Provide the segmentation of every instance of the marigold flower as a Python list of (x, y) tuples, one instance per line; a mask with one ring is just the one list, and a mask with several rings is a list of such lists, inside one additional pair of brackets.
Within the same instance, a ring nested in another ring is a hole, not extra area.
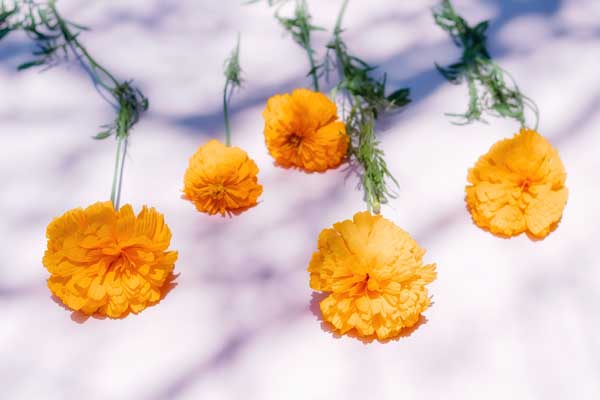
[(256, 205), (258, 197), (262, 194), (263, 188), (258, 182), (257, 174), (259, 170), (255, 162), (249, 158), (246, 152), (237, 147), (228, 147), (214, 139), (199, 148), (190, 160), (189, 165), (184, 177), (184, 198), (193, 202), (198, 211), (213, 215), (218, 213), (222, 215), (229, 214), (238, 214)]
[(138, 313), (159, 301), (172, 277), (172, 273), (178, 254), (174, 251), (166, 251), (170, 245), (171, 233), (162, 215), (153, 208), (144, 207), (136, 217), (131, 206), (127, 204), (116, 211), (111, 202), (99, 202), (84, 209), (76, 208), (53, 220), (47, 227), (47, 248), (42, 262), (51, 275), (47, 281), (50, 291), (70, 308), (90, 315), (95, 313), (113, 318), (125, 317), (129, 312)]
[(339, 166), (345, 157), (348, 149), (349, 141), (344, 122), (338, 120), (336, 104), (323, 94), (305, 89), (296, 89), (291, 94), (276, 95), (270, 98), (263, 113), (265, 124), (264, 130), (266, 143), (269, 152), (278, 164), (284, 167), (297, 167), (310, 172), (320, 172)]
[(468, 182), (472, 185), (466, 186), (466, 201), (474, 222), (479, 226), (501, 236), (513, 236), (525, 232), (536, 238), (542, 238), (548, 235), (558, 224), (568, 197), (568, 190), (565, 186), (566, 172), (557, 152), (545, 138), (533, 130), (523, 129), (511, 139), (505, 139), (494, 144), (487, 154), (483, 155), (468, 173)]
[(310, 274), (310, 285), (312, 289), (331, 293), (319, 304), (324, 320), (329, 322), (341, 335), (354, 330), (359, 336), (368, 337), (375, 335), (380, 340), (400, 335), (402, 329), (414, 326), (419, 321), (421, 314), (431, 305), (426, 285), (436, 278), (435, 264), (422, 265), (422, 258), (425, 252), (407, 233), (388, 220), (379, 215), (373, 215), (368, 212), (361, 212), (354, 215), (353, 219), (334, 224), (332, 228), (321, 231), (318, 242), (318, 251), (313, 254), (308, 270)]

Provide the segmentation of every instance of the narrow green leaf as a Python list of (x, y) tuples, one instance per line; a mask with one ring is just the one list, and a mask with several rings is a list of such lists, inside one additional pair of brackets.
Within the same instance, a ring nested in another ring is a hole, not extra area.
[(410, 94), (410, 89), (408, 88), (404, 88), (397, 90), (387, 96), (387, 99), (397, 107), (402, 107), (410, 103), (411, 99), (409, 98)]
[(36, 66), (40, 66), (45, 64), (44, 60), (34, 60), (32, 61), (26, 62), (19, 65), (17, 68), (20, 71), (31, 68)]
[(487, 30), (489, 26), (489, 21), (487, 20), (479, 23), (474, 29), (475, 32), (479, 35), (483, 35)]
[(92, 137), (93, 139), (98, 140), (102, 140), (112, 136), (112, 131), (103, 131)]

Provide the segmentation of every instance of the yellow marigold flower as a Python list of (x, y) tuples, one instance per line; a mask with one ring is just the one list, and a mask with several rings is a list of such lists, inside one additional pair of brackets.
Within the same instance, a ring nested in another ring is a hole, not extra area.
[(324, 94), (304, 89), (296, 89), (291, 94), (276, 95), (270, 98), (263, 113), (265, 124), (264, 130), (266, 143), (269, 152), (278, 164), (284, 167), (297, 167), (310, 172), (320, 172), (339, 166), (345, 158), (348, 149), (349, 141), (344, 122), (338, 120), (336, 105)]
[(55, 219), (48, 225), (46, 234), (48, 241), (43, 263), (51, 275), (48, 280), (48, 288), (69, 308), (91, 315), (95, 313), (113, 318), (125, 317), (129, 312), (138, 313), (159, 301), (172, 277), (173, 268), (178, 256), (177, 252), (167, 250), (170, 244), (171, 233), (162, 215), (153, 208), (144, 207), (136, 217), (131, 206), (126, 204), (116, 212), (111, 202), (99, 202), (84, 209), (76, 208)]
[(323, 319), (328, 322), (341, 334), (352, 331), (360, 336), (369, 337), (375, 335), (380, 340), (400, 335), (403, 329), (413, 327), (420, 319), (421, 313), (425, 311), (431, 303), (426, 286), (436, 278), (435, 264), (422, 265), (422, 258), (425, 252), (407, 233), (388, 220), (379, 215), (373, 215), (368, 212), (361, 212), (354, 215), (353, 219), (334, 224), (332, 228), (321, 231), (318, 242), (318, 251), (313, 254), (308, 270), (310, 274), (310, 285), (312, 289), (331, 293), (320, 304)]
[(542, 238), (548, 235), (558, 224), (568, 197), (568, 190), (565, 186), (566, 173), (558, 153), (544, 137), (532, 130), (523, 129), (511, 139), (502, 140), (493, 145), (487, 154), (483, 155), (468, 173), (468, 181), (470, 185), (466, 187), (466, 201), (474, 222), (479, 226), (501, 236), (512, 236), (525, 232), (536, 238)]
[(259, 170), (255, 162), (249, 158), (247, 153), (238, 147), (229, 147), (213, 139), (199, 148), (190, 160), (189, 165), (184, 177), (184, 198), (193, 202), (198, 211), (213, 215), (218, 213), (222, 215), (229, 214), (238, 214), (256, 205), (258, 197), (262, 194), (263, 188), (258, 182), (257, 174)]

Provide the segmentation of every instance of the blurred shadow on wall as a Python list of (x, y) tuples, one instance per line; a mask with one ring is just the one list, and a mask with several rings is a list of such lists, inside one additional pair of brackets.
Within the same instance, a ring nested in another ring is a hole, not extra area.
[[(513, 312), (520, 317), (520, 323), (516, 326), (522, 338), (523, 346), (529, 350), (523, 353), (526, 370), (530, 372), (527, 378), (539, 398), (566, 398), (573, 395), (571, 389), (572, 385), (579, 386), (578, 382), (564, 378), (563, 365), (554, 364), (552, 356), (561, 352), (569, 354), (569, 359), (578, 362), (579, 371), (572, 366), (568, 367), (577, 372), (584, 369), (582, 364), (587, 362), (586, 369), (592, 366), (592, 371), (583, 372), (597, 376), (600, 372), (600, 340), (597, 333), (600, 329), (600, 320), (597, 310), (600, 298), (596, 282), (589, 275), (595, 268), (596, 254), (589, 248), (587, 243), (578, 243), (556, 257), (554, 262), (537, 265), (529, 269), (536, 272), (524, 273), (519, 282), (515, 282)], [(553, 318), (552, 330), (560, 332), (563, 338), (573, 338), (562, 343), (559, 349), (546, 335), (545, 328), (539, 324), (540, 315), (546, 315), (546, 318)], [(562, 379), (551, 383), (547, 375), (543, 376), (536, 372), (545, 367), (555, 367), (549, 371)]]
[[(445, 83), (433, 66), (441, 46), (453, 46), (449, 39), (443, 41), (424, 48), (420, 43), (415, 43), (406, 50), (387, 58), (379, 60), (367, 60), (390, 74), (390, 87), (409, 85), (413, 92), (413, 103), (417, 104), (435, 92), (439, 86)], [(176, 399), (218, 368), (230, 367), (236, 361), (236, 357), (262, 333), (262, 329), (254, 329), (242, 333), (232, 333), (209, 359), (200, 360), (183, 372), (163, 389), (159, 389), (157, 398)], [(498, 4), (499, 12), (490, 29), (490, 40), (495, 58), (503, 57), (511, 53), (511, 49), (494, 45), (494, 38), (514, 17), (535, 14), (548, 16), (558, 12), (561, 4), (560, 0), (519, 1), (503, 1)], [(259, 267), (242, 277), (230, 277), (213, 273), (204, 277), (227, 290), (233, 290), (243, 284), (263, 293), (266, 284), (276, 284), (279, 280), (283, 281), (292, 273), (306, 269), (304, 263), (297, 259), (289, 270), (281, 271), (269, 265), (263, 260), (256, 260), (252, 264)], [(232, 105), (231, 113), (234, 118), (237, 113), (263, 105), (272, 93), (289, 91), (302, 84), (306, 84), (305, 76), (299, 76), (294, 79), (261, 88)], [(323, 198), (303, 205), (302, 211), (297, 210), (281, 220), (277, 224), (300, 222), (304, 227), (305, 235), (312, 235), (322, 227), (314, 224), (328, 212), (319, 208), (323, 204), (331, 203), (331, 193), (327, 193)], [(190, 133), (199, 131), (198, 127), (215, 129), (220, 127), (222, 123), (221, 109), (215, 105), (214, 112), (208, 113), (194, 113), (181, 117), (172, 117), (164, 116), (168, 122), (187, 129)], [(415, 236), (420, 240), (431, 240), (433, 236), (445, 234), (451, 226), (457, 223), (465, 212), (462, 202), (457, 208), (441, 215)], [(314, 297), (309, 304), (297, 305), (296, 318), (315, 311)], [(456, 345), (449, 350), (457, 356), (448, 355), (449, 359), (463, 359), (465, 345)], [(266, 325), (282, 324), (281, 318), (293, 321), (286, 312), (272, 318)], [(408, 76), (401, 79), (394, 79), (394, 70), (409, 70)], [(424, 68), (412, 68), (411, 65), (419, 65), (418, 60), (426, 59), (431, 67)], [(473, 337), (472, 324), (466, 324), (468, 331), (465, 337)], [(221, 259), (218, 244), (215, 240), (215, 259)], [(472, 338), (471, 344), (484, 343), (476, 338)], [(210, 240), (211, 235), (207, 233), (203, 240)], [(265, 299), (266, 303), (275, 299)]]
[[(264, 328), (232, 333), (224, 342), (209, 358), (199, 359), (197, 363), (187, 368), (163, 390), (159, 390), (157, 398), (177, 398), (184, 394), (187, 389), (200, 382), (217, 369), (225, 368), (236, 362), (237, 357), (258, 337), (268, 329), (274, 329), (306, 314), (308, 309), (305, 303), (283, 305), (295, 311), (292, 317), (285, 312), (257, 325), (265, 325)], [(408, 77), (390, 81), (391, 86), (409, 85), (413, 91), (413, 101), (418, 104), (436, 91), (445, 82), (433, 68), (438, 46), (451, 46), (450, 40), (443, 43), (424, 48), (417, 44), (398, 54), (382, 60), (370, 60), (374, 64), (380, 65), (382, 71), (389, 71), (392, 78), (394, 68), (409, 70)], [(512, 18), (526, 14), (552, 15), (559, 10), (561, 2), (557, 0), (541, 0), (537, 1), (510, 1), (492, 2), (499, 5), (499, 17), (494, 19), (489, 32), (494, 56), (501, 57), (510, 54), (511, 48), (495, 47), (494, 38)], [(302, 223), (305, 228), (304, 233), (312, 238), (312, 233), (321, 229), (315, 223), (327, 214), (327, 210), (321, 208), (321, 204), (327, 204), (335, 193), (327, 192), (323, 197), (307, 204), (301, 203), (301, 210), (291, 213), (276, 223), (285, 224), (295, 221)], [(247, 285), (260, 291), (265, 283), (279, 280), (288, 274), (276, 272), (258, 259), (253, 265), (257, 267), (246, 276), (232, 281), (227, 277), (216, 275), (208, 277), (222, 285), (228, 290), (235, 285)], [(306, 82), (305, 77), (300, 77), (266, 87), (239, 101), (234, 102), (231, 112), (234, 117), (238, 113), (264, 104), (267, 98), (276, 91), (290, 91), (301, 82)], [(195, 113), (179, 118), (164, 116), (167, 122), (187, 129), (191, 132), (198, 132), (198, 127), (216, 129), (221, 127), (222, 115), (219, 107), (215, 106), (216, 113)], [(457, 209), (439, 217), (431, 227), (427, 227), (415, 237), (420, 240), (430, 239), (436, 235), (445, 234), (446, 230), (457, 222), (465, 209), (461, 203)], [(18, 63), (15, 59), (30, 53), (31, 49), (24, 43), (23, 49), (18, 46), (8, 50), (0, 44), (0, 63), (13, 62), (11, 69), (15, 71)], [(405, 62), (420, 56), (431, 62), (431, 67), (423, 69), (412, 69), (406, 65), (414, 65), (419, 63)], [(451, 360), (453, 354), (459, 355), (465, 349), (462, 343), (448, 349), (447, 356)], [(0, 297), (11, 297), (14, 290), (0, 290)], [(289, 271), (293, 272), (306, 268), (297, 262)], [(588, 110), (598, 109), (599, 98), (597, 98)], [(220, 236), (213, 233), (206, 232), (205, 239)], [(214, 259), (220, 259), (219, 250), (213, 254)], [(271, 227), (261, 228), (266, 230)]]
[(0, 68), (1, 68), (11, 75), (16, 75), (18, 72), (18, 66), (22, 63), (28, 61), (33, 58), (31, 54), (36, 49), (32, 42), (21, 36), (20, 33), (13, 33), (6, 37), (0, 42)]
[(0, 301), (10, 301), (19, 297), (43, 294), (46, 289), (47, 291), (45, 284), (28, 284), (30, 285), (14, 286), (10, 287), (6, 286), (0, 286)]
[(581, 135), (585, 133), (586, 131), (585, 127), (591, 123), (600, 111), (600, 93), (597, 93), (592, 100), (582, 107), (580, 112), (573, 117), (572, 117), (570, 122), (556, 134), (552, 135), (551, 139), (553, 144), (561, 146), (571, 141), (579, 139)]
[(235, 361), (246, 348), (248, 344), (265, 332), (273, 329), (277, 329), (277, 326), (290, 320), (295, 320), (308, 312), (304, 304), (287, 304), (284, 308), (284, 312), (280, 315), (262, 322), (252, 329), (238, 330), (225, 340), (224, 344), (212, 354), (209, 358), (200, 360), (195, 364), (188, 368), (164, 388), (158, 390), (152, 398), (156, 400), (171, 399), (175, 399), (183, 395), (189, 388), (207, 378), (214, 372), (220, 369), (225, 368)]

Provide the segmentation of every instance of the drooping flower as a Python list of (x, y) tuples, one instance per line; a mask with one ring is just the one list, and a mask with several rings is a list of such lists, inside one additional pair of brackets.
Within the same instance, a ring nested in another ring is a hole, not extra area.
[(173, 277), (172, 273), (178, 254), (174, 251), (167, 251), (170, 244), (171, 233), (162, 215), (153, 208), (144, 207), (137, 217), (129, 204), (116, 211), (111, 202), (98, 202), (84, 209), (76, 208), (53, 220), (47, 227), (47, 249), (43, 258), (43, 264), (49, 272), (48, 287), (68, 308), (88, 314), (97, 314), (115, 318), (125, 317), (129, 312), (138, 313), (161, 299)]
[(228, 147), (214, 139), (199, 148), (191, 158), (184, 177), (184, 198), (193, 202), (198, 211), (213, 215), (218, 213), (222, 215), (229, 214), (238, 214), (256, 205), (258, 197), (262, 194), (263, 188), (258, 182), (257, 174), (259, 170), (256, 164), (245, 151), (237, 147)]
[(373, 215), (368, 212), (361, 212), (354, 215), (353, 219), (337, 223), (331, 228), (321, 231), (318, 242), (318, 251), (313, 254), (308, 270), (310, 274), (310, 285), (312, 289), (330, 293), (320, 304), (323, 319), (331, 324), (338, 333), (353, 332), (363, 337), (375, 336), (380, 340), (397, 336), (406, 328), (410, 328), (419, 322), (421, 315), (430, 305), (430, 299), (426, 285), (436, 278), (435, 264), (423, 265), (422, 259), (425, 252), (407, 233), (388, 220), (379, 215)]
[(278, 164), (284, 167), (296, 167), (311, 172), (320, 172), (339, 166), (345, 158), (348, 149), (349, 141), (344, 122), (338, 120), (336, 105), (324, 94), (306, 89), (296, 89), (290, 94), (276, 95), (270, 98), (263, 113), (265, 124), (264, 132), (266, 144), (269, 152)]
[(469, 171), (468, 178), (470, 185), (466, 187), (466, 201), (474, 222), (482, 228), (500, 236), (513, 236), (525, 232), (536, 238), (542, 238), (548, 235), (558, 224), (568, 197), (568, 190), (565, 186), (566, 173), (558, 153), (544, 137), (532, 130), (523, 129), (511, 139), (505, 139), (494, 144), (487, 154), (483, 155)]

